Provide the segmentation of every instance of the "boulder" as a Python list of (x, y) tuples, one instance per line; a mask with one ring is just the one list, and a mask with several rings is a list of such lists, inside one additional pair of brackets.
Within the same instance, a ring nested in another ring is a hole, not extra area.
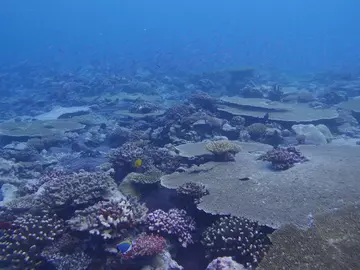
[(327, 144), (332, 137), (330, 130), (324, 125), (320, 125), (316, 126), (312, 124), (305, 125), (303, 124), (299, 124), (297, 125), (293, 125), (291, 129), (295, 132), (297, 136), (303, 136), (305, 139), (305, 144), (312, 144), (316, 145)]

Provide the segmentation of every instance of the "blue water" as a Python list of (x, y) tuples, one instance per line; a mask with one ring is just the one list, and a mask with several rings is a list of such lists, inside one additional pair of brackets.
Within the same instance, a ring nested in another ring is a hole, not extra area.
[(355, 0), (340, 1), (336, 0), (286, 0), (264, 1), (257, 0), (245, 1), (235, 0), (221, 1), (181, 1), (109, 0), (105, 1), (83, 0), (63, 0), (59, 1), (39, 0), (30, 1), (2, 0), (0, 4), (0, 63), (14, 63), (21, 61), (48, 63), (54, 66), (65, 66), (76, 67), (94, 61), (100, 61), (132, 68), (155, 67), (165, 72), (178, 71), (194, 72), (214, 70), (231, 66), (252, 66), (259, 69), (300, 73), (315, 72), (332, 69), (349, 70), (359, 67), (360, 49), (360, 19), (357, 15), (360, 8), (360, 2)]

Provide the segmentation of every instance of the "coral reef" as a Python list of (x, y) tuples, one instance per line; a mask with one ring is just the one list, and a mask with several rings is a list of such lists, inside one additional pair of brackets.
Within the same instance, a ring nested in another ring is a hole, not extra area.
[(44, 245), (48, 244), (54, 241), (56, 237), (62, 234), (64, 229), (64, 222), (54, 214), (44, 211), (43, 212), (36, 214), (27, 213), (20, 216), (11, 222), (11, 227), (3, 231), (0, 237), (0, 256), (1, 260), (10, 262), (14, 268), (23, 269), (35, 269), (40, 264), (44, 262), (41, 252)]
[(100, 172), (94, 173), (80, 172), (53, 178), (42, 186), (42, 189), (37, 199), (43, 204), (50, 207), (86, 204), (92, 201), (107, 198), (116, 193), (117, 188), (115, 183), (108, 173)]
[(189, 215), (188, 217), (185, 210), (174, 209), (170, 209), (167, 213), (159, 209), (152, 212), (147, 215), (146, 223), (150, 232), (163, 233), (169, 235), (173, 235), (177, 237), (178, 242), (180, 242), (183, 247), (186, 247), (193, 242), (191, 233), (195, 230), (195, 223), (193, 219)]
[(136, 169), (135, 162), (138, 158), (142, 160), (141, 170), (145, 171), (151, 167), (152, 163), (149, 157), (145, 152), (144, 146), (147, 144), (144, 142), (128, 142), (119, 147), (112, 151), (110, 155), (110, 161), (113, 165), (115, 171), (123, 171), (124, 174), (134, 171)]
[(137, 113), (144, 114), (154, 112), (160, 109), (160, 107), (156, 104), (150, 102), (144, 101), (137, 101), (139, 102), (135, 102), (130, 108), (129, 111), (132, 113)]
[[(360, 137), (359, 72), (313, 74), (304, 78), (266, 69), (256, 72), (250, 68), (213, 71), (190, 74), (162, 63), (172, 56), (159, 54), (156, 67), (143, 68), (139, 61), (114, 61), (108, 57), (99, 60), (96, 55), (76, 66), (64, 65), (60, 56), (55, 66), (45, 62), (37, 64), (30, 59), (23, 63), (1, 63), (0, 68), (0, 243), (1, 267), (24, 269), (109, 269), (183, 269), (171, 256), (187, 269), (210, 269), (296, 268), (359, 269), (358, 207), (354, 207), (345, 215), (338, 215), (338, 210), (358, 202), (360, 187), (360, 159), (358, 146)], [(117, 249), (121, 241), (132, 241), (132, 247), (125, 255)], [(262, 260), (269, 246), (268, 232), (273, 246)], [(327, 216), (321, 216), (330, 209), (339, 209)], [(297, 143), (299, 148), (288, 147)], [(137, 196), (138, 200), (124, 196)]]
[(244, 266), (240, 264), (239, 264), (230, 257), (219, 257), (210, 262), (206, 269), (207, 270), (246, 270)]
[(214, 154), (217, 160), (226, 161), (230, 161), (234, 160), (234, 155), (241, 151), (241, 147), (237, 144), (231, 141), (227, 140), (220, 140), (218, 141), (212, 141), (205, 145), (206, 149)]
[(88, 269), (89, 266), (92, 261), (92, 259), (90, 256), (83, 252), (74, 252), (76, 253), (67, 254), (57, 253), (45, 256), (45, 258), (55, 266), (57, 270), (84, 270)]
[(232, 256), (236, 258), (236, 260), (246, 263), (246, 267), (252, 266), (256, 266), (264, 255), (268, 248), (270, 243), (269, 239), (266, 236), (261, 230), (262, 230), (258, 223), (248, 220), (249, 219), (230, 216), (232, 217), (223, 217), (205, 230), (202, 236), (202, 240), (201, 241), (205, 248), (208, 257), (212, 258), (220, 256)]
[(247, 127), (247, 131), (249, 132), (251, 139), (256, 140), (261, 138), (265, 136), (266, 132), (266, 125), (265, 125), (261, 123), (255, 123), (253, 124), (252, 124)]
[(188, 197), (194, 200), (195, 203), (198, 203), (201, 197), (202, 197), (209, 194), (209, 191), (207, 190), (205, 185), (191, 182), (187, 182), (177, 188), (176, 191), (178, 195)]
[(267, 254), (261, 262), (259, 266), (260, 270), (291, 269), (359, 269), (360, 265), (358, 258), (360, 243), (359, 231), (360, 229), (360, 208), (358, 204), (340, 208), (318, 215), (314, 215), (312, 224), (306, 228), (299, 228), (293, 225), (285, 225), (273, 233), (270, 237), (272, 245)]
[(300, 150), (294, 147), (288, 147), (284, 148), (280, 147), (279, 148), (275, 148), (269, 151), (265, 154), (261, 155), (258, 159), (271, 162), (271, 165), (273, 169), (278, 170), (286, 170), (292, 167), (297, 163), (299, 163), (307, 161), (308, 159), (301, 154)]
[(147, 209), (145, 205), (141, 204), (134, 200), (129, 200), (124, 199), (117, 201), (101, 201), (83, 210), (77, 210), (74, 217), (73, 217), (67, 222), (73, 230), (82, 231), (86, 231), (94, 235), (100, 235), (104, 240), (109, 239), (125, 237), (127, 236), (129, 230), (133, 229), (138, 225), (144, 222), (146, 217)]
[(128, 252), (120, 256), (125, 260), (133, 259), (138, 257), (149, 256), (153, 256), (162, 252), (167, 246), (166, 240), (162, 236), (150, 235), (139, 235), (134, 241), (133, 239), (132, 249)]
[(137, 173), (133, 172), (127, 175), (123, 181), (127, 181), (126, 180), (133, 182), (131, 183), (140, 184), (155, 184), (159, 182), (162, 175), (162, 172), (159, 170), (155, 168), (145, 173)]
[(216, 99), (211, 96), (207, 93), (202, 91), (197, 90), (190, 96), (189, 101), (196, 106), (210, 111), (214, 111), (216, 108)]

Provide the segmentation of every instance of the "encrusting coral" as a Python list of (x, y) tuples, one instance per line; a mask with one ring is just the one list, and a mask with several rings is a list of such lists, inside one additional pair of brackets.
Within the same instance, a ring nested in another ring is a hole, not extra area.
[(192, 235), (191, 234), (196, 228), (195, 222), (192, 217), (188, 216), (185, 210), (175, 209), (170, 209), (167, 213), (159, 209), (152, 212), (147, 215), (146, 223), (148, 227), (149, 231), (159, 233), (164, 233), (168, 235), (175, 235), (183, 247), (187, 247), (187, 245), (193, 243)]
[(54, 214), (52, 214), (46, 211), (35, 214), (27, 213), (20, 216), (11, 222), (10, 228), (2, 231), (2, 235), (0, 237), (0, 259), (11, 263), (12, 267), (16, 269), (36, 269), (36, 267), (44, 262), (44, 258), (41, 256), (41, 252), (44, 246), (54, 241), (56, 237), (62, 234), (64, 230), (64, 222)]
[(207, 253), (207, 257), (214, 258), (221, 256), (233, 256), (239, 261), (246, 264), (247, 267), (252, 266), (256, 266), (268, 249), (270, 242), (266, 235), (261, 231), (261, 227), (257, 223), (244, 218), (232, 216), (230, 217), (223, 217), (205, 230), (202, 236), (202, 243), (204, 246)]
[(73, 230), (82, 231), (87, 231), (91, 234), (95, 235), (99, 235), (104, 239), (111, 239), (121, 237), (126, 237), (128, 231), (140, 224), (145, 220), (147, 211), (146, 205), (138, 203), (135, 199), (122, 199), (117, 201), (101, 201), (83, 210), (77, 210), (74, 217), (67, 221), (67, 222)]
[(205, 146), (207, 150), (213, 153), (218, 160), (223, 161), (233, 161), (234, 159), (235, 154), (236, 154), (241, 151), (241, 147), (237, 144), (231, 141), (227, 140), (219, 140), (217, 141), (212, 141), (206, 144)]

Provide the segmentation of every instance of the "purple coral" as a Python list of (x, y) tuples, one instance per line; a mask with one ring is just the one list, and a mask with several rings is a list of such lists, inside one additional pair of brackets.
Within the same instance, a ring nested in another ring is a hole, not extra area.
[(276, 170), (286, 170), (294, 166), (294, 164), (304, 162), (308, 160), (306, 157), (304, 157), (298, 149), (294, 147), (288, 147), (284, 148), (278, 147), (280, 148), (275, 148), (260, 156), (259, 159), (262, 160), (271, 162), (272, 168)]
[(191, 232), (195, 230), (195, 223), (193, 219), (189, 216), (187, 216), (186, 210), (174, 209), (170, 209), (167, 213), (159, 209), (148, 214), (146, 222), (149, 230), (154, 232), (177, 236), (179, 241), (183, 247), (187, 247), (187, 245), (193, 243)]

